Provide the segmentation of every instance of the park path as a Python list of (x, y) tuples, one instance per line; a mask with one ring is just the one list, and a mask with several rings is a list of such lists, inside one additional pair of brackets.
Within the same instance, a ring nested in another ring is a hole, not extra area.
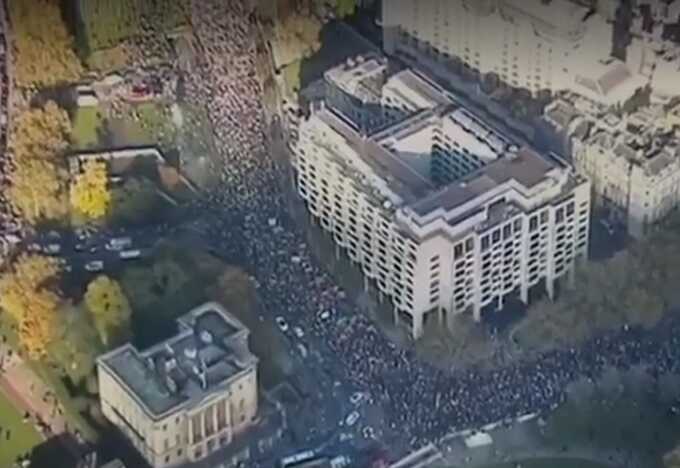
[[(8, 346), (0, 344), (0, 362), (2, 362), (2, 371), (0, 371), (0, 388), (21, 412), (27, 412), (37, 417), (50, 426), (53, 435), (58, 435), (68, 431), (68, 425), (63, 415), (59, 404), (51, 394), (51, 390), (35, 373), (25, 361), (14, 352), (11, 352)], [(48, 438), (39, 430), (43, 438)]]

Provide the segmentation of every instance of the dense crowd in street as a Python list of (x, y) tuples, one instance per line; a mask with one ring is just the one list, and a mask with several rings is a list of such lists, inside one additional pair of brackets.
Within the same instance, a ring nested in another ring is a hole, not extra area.
[(406, 450), (434, 441), (455, 430), (478, 428), (490, 423), (513, 420), (529, 413), (548, 411), (563, 402), (566, 385), (582, 377), (595, 378), (607, 367), (625, 368), (639, 364), (648, 365), (652, 374), (680, 371), (680, 326), (667, 324), (651, 335), (630, 328), (601, 337), (580, 348), (550, 352), (531, 362), (516, 364), (494, 371), (469, 370), (452, 372), (438, 370), (417, 360), (413, 353), (392, 345), (365, 316), (361, 315), (329, 277), (311, 258), (300, 232), (293, 225), (286, 211), (284, 188), (287, 177), (285, 169), (275, 163), (266, 151), (260, 88), (254, 76), (254, 32), (243, 3), (194, 0), (193, 5), (193, 23), (201, 45), (202, 65), (189, 80), (190, 97), (208, 107), (222, 159), (213, 163), (222, 167), (224, 183), (219, 192), (212, 192), (203, 208), (214, 216), (210, 239), (224, 254), (247, 267), (256, 279), (263, 304), (271, 316), (283, 315), (289, 324), (307, 328), (313, 346), (321, 353), (325, 369), (330, 379), (343, 381), (348, 387), (367, 391), (383, 407), (385, 416), (384, 438)]
[[(629, 328), (599, 337), (580, 348), (549, 352), (530, 362), (520, 362), (490, 372), (477, 369), (443, 371), (419, 361), (413, 352), (393, 345), (364, 314), (363, 315), (310, 254), (301, 230), (294, 224), (288, 211), (289, 169), (273, 157), (262, 102), (262, 89), (256, 73), (256, 24), (246, 2), (229, 2), (221, 0), (191, 0), (191, 14), (198, 65), (182, 77), (188, 102), (205, 108), (213, 126), (218, 154), (211, 163), (212, 170), (220, 173), (222, 184), (196, 206), (210, 222), (208, 235), (213, 248), (252, 273), (268, 320), (280, 315), (292, 326), (304, 328), (307, 342), (322, 360), (308, 359), (307, 366), (318, 366), (328, 381), (318, 381), (319, 388), (332, 388), (338, 381), (349, 392), (364, 391), (383, 409), (384, 425), (378, 431), (394, 450), (406, 452), (458, 430), (481, 427), (490, 423), (513, 420), (525, 414), (548, 411), (564, 401), (566, 385), (582, 377), (594, 379), (608, 367), (624, 369), (637, 364), (647, 365), (651, 376), (680, 371), (680, 323), (664, 323), (652, 334)], [(0, 191), (10, 162), (5, 159), (6, 131), (4, 120), (0, 126)], [(0, 113), (7, 110), (7, 78), (4, 60), (0, 60)], [(10, 231), (16, 222), (10, 213), (0, 211), (0, 235)], [(318, 413), (331, 414), (337, 402), (325, 397), (316, 406)], [(0, 30), (0, 47), (6, 47), (4, 35)], [(0, 194), (0, 208), (8, 205)], [(140, 55), (139, 62), (151, 59)]]
[(10, 245), (17, 241), (16, 234), (20, 230), (18, 219), (12, 211), (6, 195), (6, 190), (10, 180), (11, 162), (7, 148), (7, 137), (9, 118), (9, 102), (10, 84), (8, 72), (8, 45), (6, 35), (6, 14), (4, 2), (0, 2), (0, 264)]

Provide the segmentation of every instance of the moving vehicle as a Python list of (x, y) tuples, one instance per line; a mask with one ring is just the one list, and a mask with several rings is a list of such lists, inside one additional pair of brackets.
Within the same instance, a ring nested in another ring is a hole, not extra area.
[(103, 270), (104, 266), (103, 261), (99, 260), (92, 260), (94, 261), (87, 262), (84, 267), (86, 271), (93, 272), (98, 272)]
[(299, 343), (298, 342), (297, 347), (298, 349), (303, 359), (304, 359), (307, 357), (308, 353), (307, 349), (303, 344)]
[(116, 238), (113, 238), (108, 241), (105, 247), (108, 250), (119, 251), (127, 248), (132, 245), (132, 239), (129, 237), (120, 237)]
[(350, 458), (344, 455), (333, 457), (330, 461), (331, 468), (344, 468), (349, 466), (351, 462)]
[(279, 468), (285, 468), (293, 466), (311, 460), (315, 457), (314, 451), (308, 450), (286, 457), (282, 458), (279, 463)]
[(349, 427), (353, 426), (358, 420), (360, 416), (358, 412), (357, 411), (353, 411), (346, 417), (345, 422), (346, 426)]
[(293, 331), (297, 338), (302, 338), (305, 336), (304, 332), (302, 328), (298, 326), (294, 326), (296, 327), (293, 327)]
[(324, 311), (320, 313), (319, 318), (324, 321), (330, 319), (331, 315), (331, 314), (330, 310), (324, 310)]
[(124, 250), (119, 253), (119, 258), (124, 260), (129, 259), (133, 259), (140, 258), (141, 256), (141, 250), (137, 249), (132, 249), (134, 250)]
[(61, 246), (60, 245), (55, 243), (50, 243), (52, 244), (48, 244), (44, 249), (44, 252), (48, 254), (53, 255), (59, 254), (61, 250)]
[(278, 326), (282, 332), (286, 332), (289, 328), (288, 324), (282, 316), (276, 316), (275, 320)]
[(350, 402), (354, 405), (356, 405), (360, 403), (363, 399), (364, 398), (364, 394), (361, 392), (356, 392), (352, 394), (350, 398)]

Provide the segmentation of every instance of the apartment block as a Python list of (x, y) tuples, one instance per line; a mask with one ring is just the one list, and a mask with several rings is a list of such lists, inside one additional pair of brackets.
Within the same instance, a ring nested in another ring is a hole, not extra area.
[[(525, 303), (531, 287), (542, 283), (550, 296), (554, 295), (556, 279), (574, 272), (575, 262), (587, 255), (590, 206), (590, 184), (559, 159), (540, 155), (528, 147), (522, 147), (454, 101), (418, 106), (375, 131), (362, 130), (355, 120), (328, 102), (318, 102), (299, 126), (299, 139), (294, 146), (294, 163), (298, 191), (313, 218), (332, 235), (337, 247), (361, 268), (367, 288), (370, 283), (394, 306), (394, 320), (406, 327), (414, 337), (421, 337), (424, 324), (430, 320), (450, 323), (453, 316), (468, 311), (479, 321), (483, 307), (501, 307), (508, 294), (517, 294)], [(392, 106), (399, 109), (417, 89), (394, 80), (395, 92), (391, 92)]]
[(143, 351), (139, 351), (132, 344), (127, 344), (100, 357), (97, 362), (101, 405), (104, 416), (121, 431), (152, 467), (190, 466), (230, 446), (236, 438), (252, 425), (258, 413), (257, 359), (248, 349), (249, 330), (217, 303), (207, 303), (192, 310), (178, 320), (179, 331), (175, 336)]
[(586, 107), (566, 96), (552, 103), (545, 111), (556, 127), (562, 127), (570, 139), (572, 159), (577, 172), (587, 176), (591, 182), (595, 201), (626, 225), (629, 234), (637, 238), (642, 237), (653, 224), (661, 220), (677, 207), (680, 203), (680, 104), (672, 107), (659, 105), (646, 107), (629, 114), (606, 112), (595, 106)]

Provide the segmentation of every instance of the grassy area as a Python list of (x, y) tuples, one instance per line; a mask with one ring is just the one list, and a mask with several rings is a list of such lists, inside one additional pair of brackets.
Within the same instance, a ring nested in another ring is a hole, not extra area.
[(111, 120), (110, 127), (113, 139), (117, 146), (128, 146), (157, 145), (166, 150), (174, 144), (176, 130), (172, 120), (170, 111), (167, 106), (155, 103), (145, 103), (130, 107), (130, 114)]
[(74, 145), (79, 149), (84, 149), (93, 147), (97, 145), (99, 138), (99, 133), (102, 123), (103, 118), (99, 107), (95, 106), (89, 107), (80, 107), (76, 112), (73, 122), (73, 134)]
[(110, 48), (97, 50), (89, 54), (87, 58), (87, 64), (89, 69), (98, 71), (103, 74), (108, 74), (124, 68), (128, 62), (128, 56), (123, 46), (116, 46)]
[[(31, 452), (31, 449), (42, 442), (40, 435), (31, 424), (27, 424), (23, 422), (23, 414), (15, 408), (13, 404), (1, 390), (0, 393), (0, 426), (2, 429), (0, 436), (0, 466), (5, 467), (11, 467), (18, 456)], [(10, 439), (8, 440), (6, 435), (9, 431)]]
[(90, 49), (94, 51), (111, 47), (116, 45), (121, 41), (141, 33), (142, 17), (147, 18), (162, 30), (168, 31), (180, 26), (187, 24), (188, 18), (186, 7), (187, 3), (181, 0), (120, 0), (116, 1), (106, 0), (79, 0), (80, 9), (85, 38)]

